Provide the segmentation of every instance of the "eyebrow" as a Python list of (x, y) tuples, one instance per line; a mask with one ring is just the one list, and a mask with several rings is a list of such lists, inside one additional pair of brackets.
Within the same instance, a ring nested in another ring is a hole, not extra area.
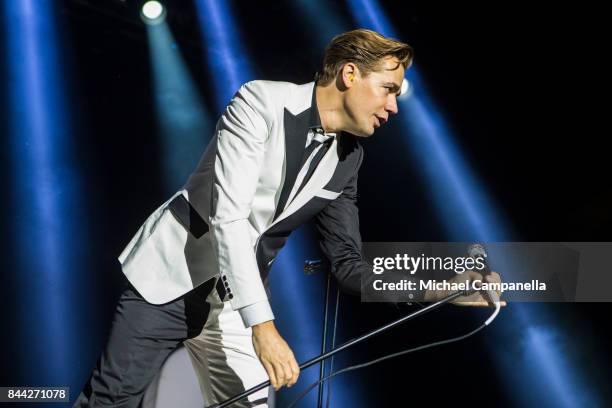
[(385, 82), (383, 85), (392, 87), (392, 91), (396, 93), (399, 97), (399, 95), (401, 91), (401, 87), (397, 84), (393, 82)]

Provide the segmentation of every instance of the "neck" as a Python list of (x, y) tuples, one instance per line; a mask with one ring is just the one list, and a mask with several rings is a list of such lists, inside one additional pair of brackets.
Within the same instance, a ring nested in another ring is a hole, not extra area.
[(333, 81), (329, 85), (323, 86), (316, 86), (315, 91), (316, 95), (317, 106), (322, 126), (325, 132), (338, 133), (342, 131), (346, 120), (342, 100), (342, 95), (335, 85)]

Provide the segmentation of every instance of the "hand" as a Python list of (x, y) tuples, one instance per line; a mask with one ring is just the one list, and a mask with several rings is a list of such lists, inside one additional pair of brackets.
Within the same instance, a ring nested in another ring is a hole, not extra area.
[[(468, 306), (485, 307), (494, 304), (485, 290), (475, 292), (468, 296), (461, 296), (453, 300), (451, 303), (460, 306)], [(462, 274), (457, 275), (448, 281), (453, 282), (464, 282), (468, 279), (470, 282), (470, 286), (473, 281), (478, 280), (485, 282), (498, 283), (502, 282), (499, 274), (493, 271), (489, 274), (484, 276), (484, 280), (482, 274), (472, 271), (467, 271)], [(501, 291), (496, 290), (498, 300), (501, 295)], [(501, 301), (501, 306), (505, 306), (505, 302)], [(452, 293), (448, 293), (445, 295), (449, 295)]]
[[(469, 281), (470, 288), (473, 281), (478, 280), (485, 282), (501, 282), (501, 278), (499, 274), (495, 272), (491, 272), (491, 274), (483, 276), (482, 274), (474, 271), (467, 271), (461, 274), (458, 274), (449, 279), (445, 280), (449, 283), (463, 283)], [(461, 296), (454, 299), (451, 303), (460, 306), (474, 306), (481, 307), (492, 306), (493, 304), (486, 291), (479, 291), (467, 296)], [(425, 294), (425, 301), (432, 302), (438, 301), (454, 293), (454, 291), (439, 290), (433, 291), (428, 290)], [(505, 306), (506, 302), (502, 301), (500, 306)], [(501, 296), (501, 291), (496, 291), (498, 296)]]
[(252, 340), (255, 351), (259, 359), (267, 372), (273, 387), (277, 391), (284, 385), (290, 387), (297, 382), (299, 376), (300, 370), (293, 353), (283, 338), (281, 337), (272, 321), (268, 321), (252, 327)]

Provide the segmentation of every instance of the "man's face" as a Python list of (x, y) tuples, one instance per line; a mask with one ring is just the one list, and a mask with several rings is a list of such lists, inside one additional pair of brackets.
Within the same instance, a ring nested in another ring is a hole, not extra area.
[(395, 57), (387, 57), (381, 61), (378, 69), (364, 76), (357, 69), (354, 75), (353, 81), (344, 79), (347, 86), (344, 101), (344, 108), (350, 121), (345, 130), (357, 136), (367, 137), (372, 135), (376, 129), (388, 121), (390, 115), (398, 113), (397, 99), (404, 76), (404, 68)]

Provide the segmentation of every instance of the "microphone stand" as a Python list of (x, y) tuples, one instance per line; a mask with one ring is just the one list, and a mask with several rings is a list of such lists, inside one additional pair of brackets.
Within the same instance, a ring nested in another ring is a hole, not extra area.
[[(344, 343), (336, 348), (329, 351), (307, 361), (303, 363), (299, 366), (301, 370), (305, 369), (322, 361), (356, 344), (366, 340), (376, 335), (386, 331), (407, 321), (429, 312), (459, 297), (464, 296), (473, 291), (458, 291), (438, 301), (372, 331)], [(240, 393), (229, 399), (221, 403), (209, 406), (206, 408), (224, 408), (270, 385), (270, 381), (268, 380)]]
[[(322, 337), (321, 354), (325, 353), (327, 346), (328, 312), (329, 306), (329, 297), (331, 281), (331, 277), (328, 272), (326, 281), (324, 312)], [(304, 273), (307, 275), (313, 275), (322, 268), (322, 260), (306, 260), (304, 264)], [(317, 407), (322, 408), (323, 400), (323, 388), (324, 386), (323, 379), (325, 375), (325, 363), (321, 362), (320, 366), (318, 390), (318, 402)]]
[[(327, 337), (328, 321), (329, 296), (331, 280), (330, 274), (327, 274), (325, 296), (324, 318), (324, 322), (322, 338), (322, 344), (321, 353), (325, 353), (327, 345), (326, 342)], [(324, 387), (323, 379), (325, 375), (325, 363), (321, 361), (320, 367), (319, 380), (321, 381), (318, 386), (318, 403), (317, 407), (322, 408), (323, 398), (323, 385)]]

